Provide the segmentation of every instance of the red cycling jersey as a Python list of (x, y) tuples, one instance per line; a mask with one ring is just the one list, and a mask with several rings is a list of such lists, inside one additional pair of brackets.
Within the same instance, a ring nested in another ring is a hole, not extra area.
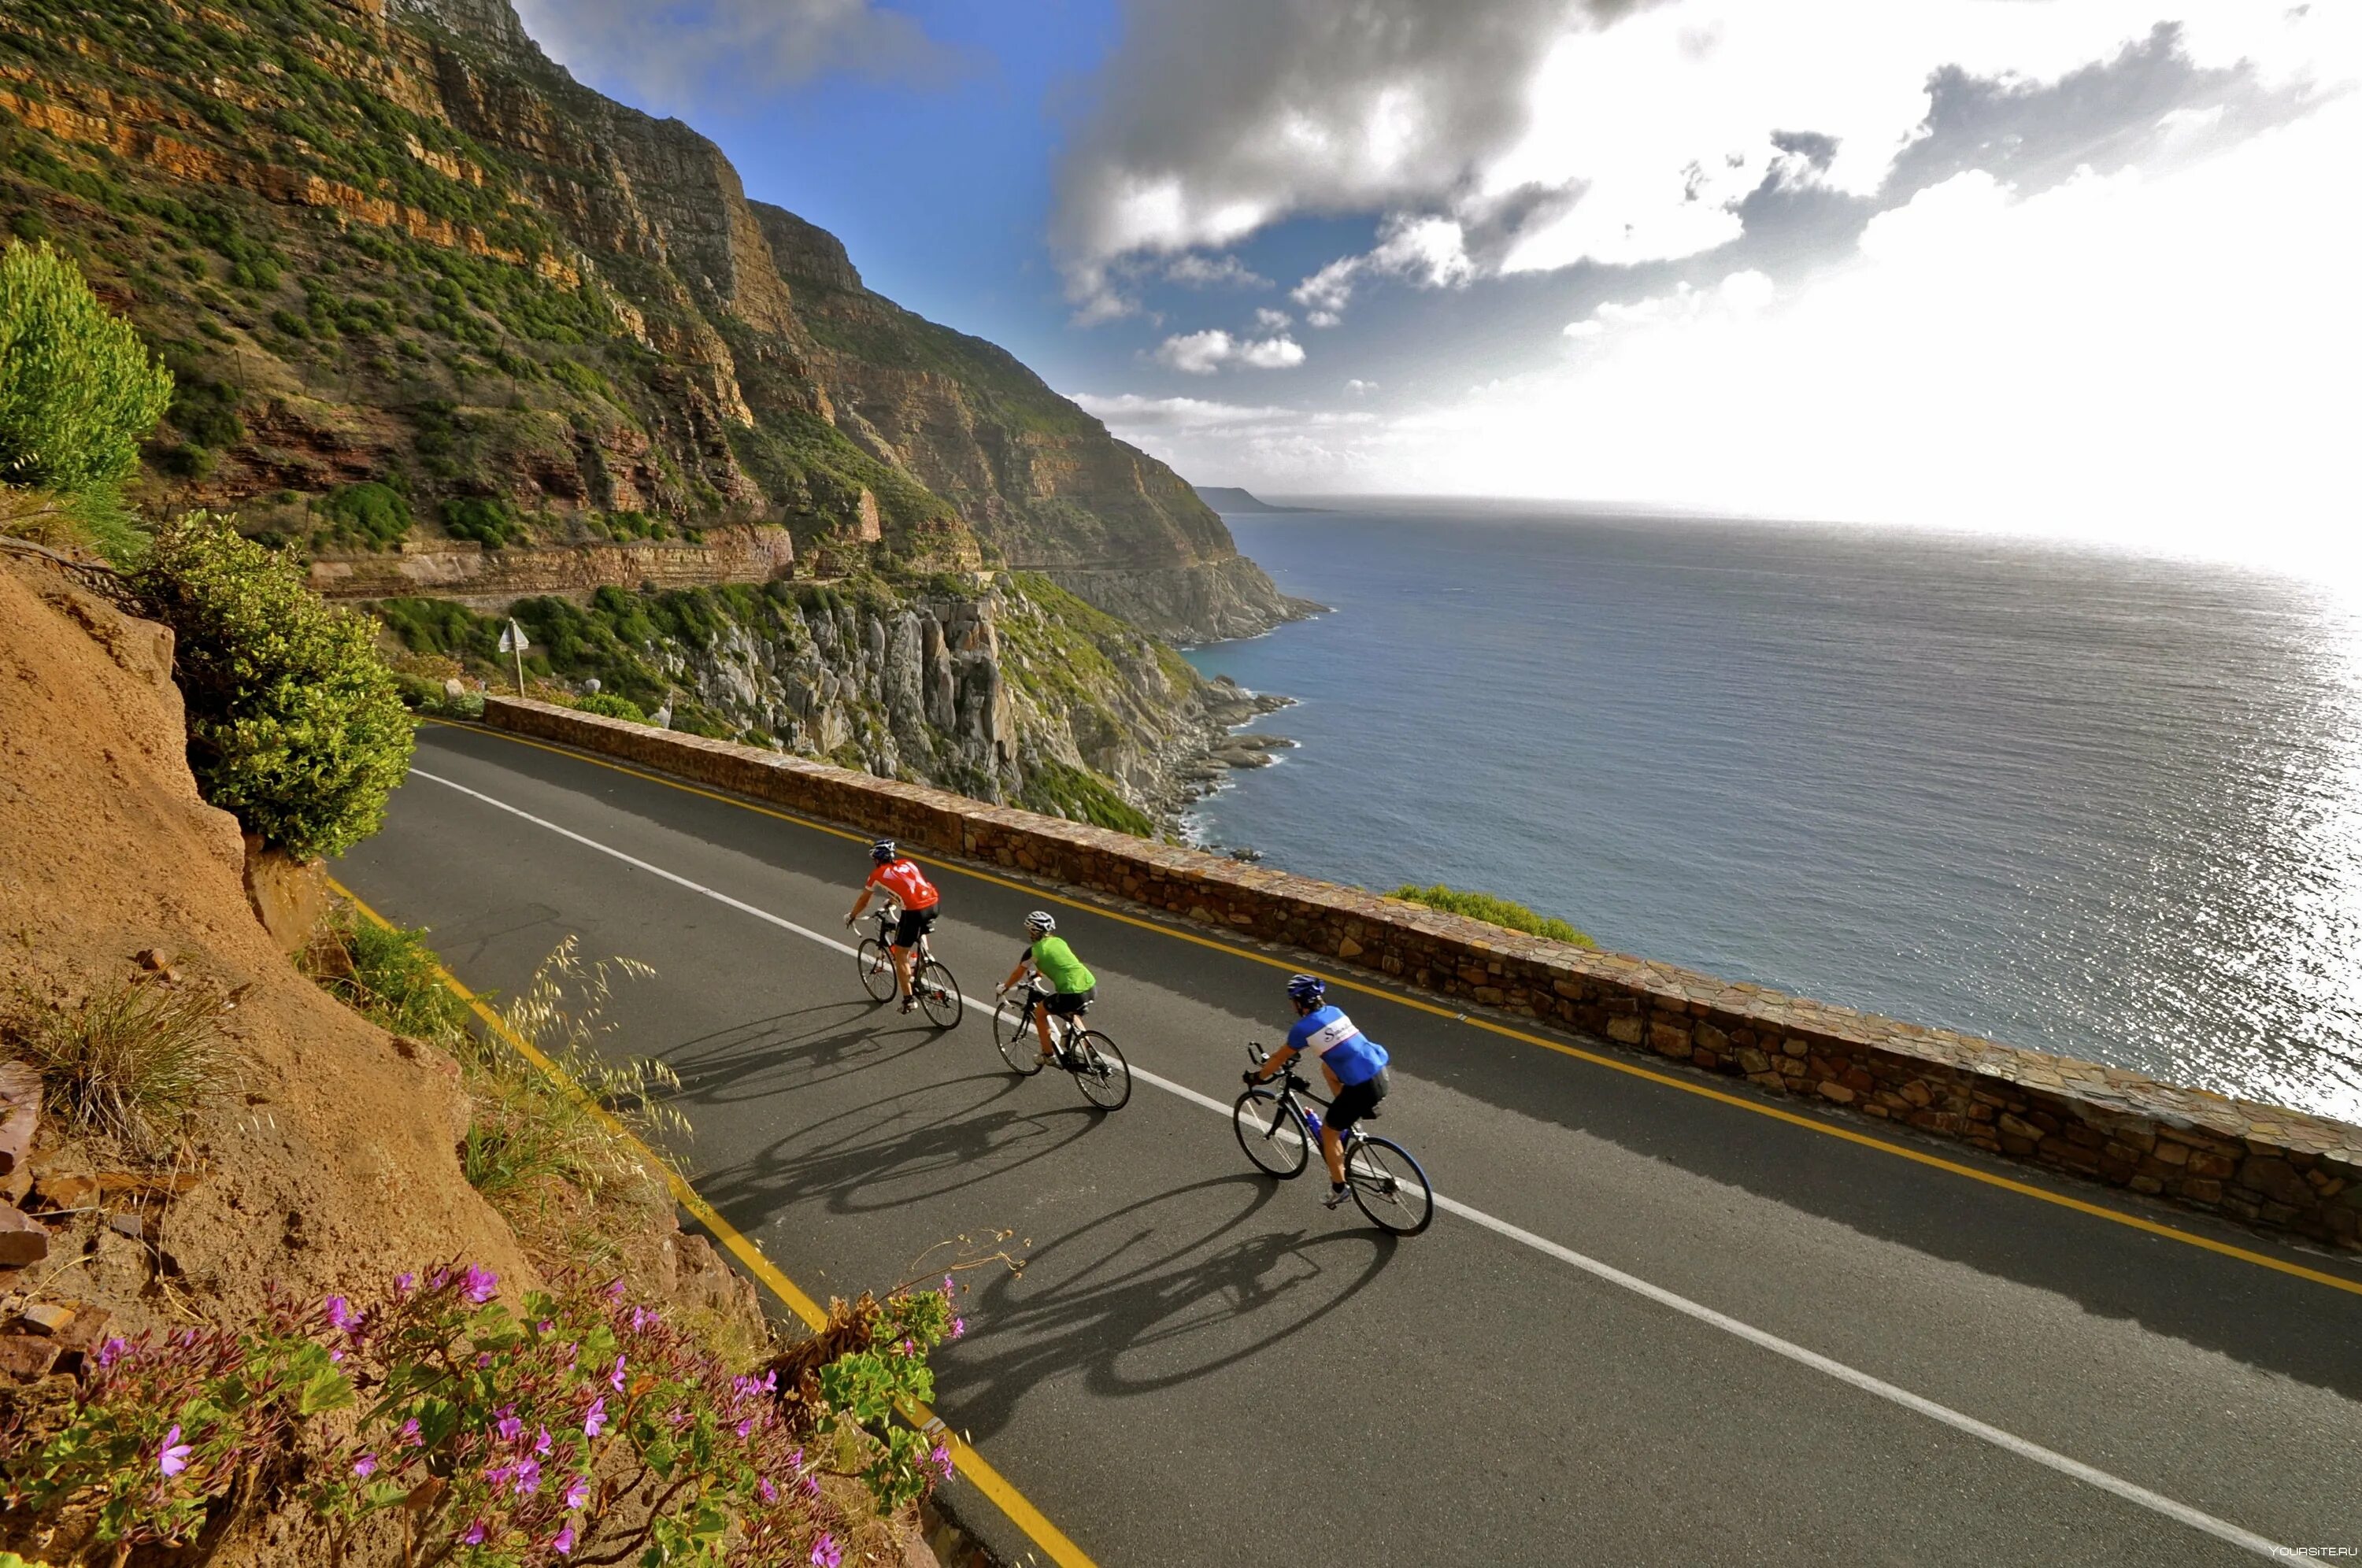
[(875, 867), (866, 879), (866, 888), (883, 887), (905, 910), (919, 911), (933, 908), (938, 902), (940, 895), (913, 862), (907, 858), (900, 858)]

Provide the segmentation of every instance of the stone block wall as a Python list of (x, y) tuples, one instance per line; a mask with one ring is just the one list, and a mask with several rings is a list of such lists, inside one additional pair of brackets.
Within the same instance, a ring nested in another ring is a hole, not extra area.
[(2027, 1162), (2346, 1248), (2362, 1250), (2362, 1127), (2158, 1081), (2137, 1073), (2022, 1049), (1716, 978), (1640, 958), (1562, 944), (1348, 888), (799, 758), (530, 701), (487, 697), (486, 723), (603, 754), (947, 855), (1109, 894), (1261, 940), (1283, 942), (1436, 993), (1521, 1014), (1673, 1062), (1746, 1080), (1770, 1094), (1814, 1099)]

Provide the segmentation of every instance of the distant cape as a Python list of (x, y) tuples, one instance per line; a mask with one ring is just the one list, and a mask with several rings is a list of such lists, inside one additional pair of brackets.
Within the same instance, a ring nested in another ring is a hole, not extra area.
[(1275, 505), (1264, 502), (1243, 488), (1193, 485), (1193, 489), (1200, 500), (1219, 513), (1239, 514), (1308, 513), (1323, 510), (1310, 507)]

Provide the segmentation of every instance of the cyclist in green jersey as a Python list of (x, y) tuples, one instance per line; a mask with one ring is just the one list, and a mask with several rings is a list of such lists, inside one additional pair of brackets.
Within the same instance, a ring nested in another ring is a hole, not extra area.
[(1050, 1031), (1050, 1017), (1078, 1014), (1095, 995), (1095, 978), (1064, 939), (1054, 935), (1055, 921), (1047, 911), (1034, 911), (1026, 917), (1025, 926), (1031, 942), (997, 994), (1006, 994), (1032, 970), (1053, 988), (1034, 1010), (1034, 1021), (1043, 1064), (1052, 1061), (1054, 1051)]

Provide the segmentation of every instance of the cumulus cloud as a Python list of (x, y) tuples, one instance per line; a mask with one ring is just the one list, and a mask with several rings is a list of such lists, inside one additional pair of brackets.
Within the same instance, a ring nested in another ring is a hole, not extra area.
[(1526, 85), (1555, 35), (1589, 10), (1576, 0), (1126, 0), (1122, 43), (1098, 79), (1096, 105), (1076, 134), (1059, 171), (1052, 242), (1067, 260), (1073, 294), (1086, 312), (1110, 284), (1104, 263), (1122, 255), (1225, 245), (1293, 212), (1351, 213), (1411, 203), (1465, 179), (1484, 155), (1515, 141), (1528, 116)]
[(843, 71), (879, 80), (928, 81), (946, 77), (962, 65), (958, 54), (931, 38), (914, 18), (867, 0), (514, 0), (528, 31), (553, 58), (596, 81), (618, 84), (642, 102), (663, 111), (711, 106), (714, 91), (761, 94), (801, 83), (826, 72)]
[(1164, 280), (1195, 288), (1220, 286), (1269, 288), (1273, 281), (1256, 273), (1235, 257), (1228, 255), (1209, 256), (1196, 252), (1187, 252), (1172, 259), (1162, 271)]
[(1287, 369), (1302, 363), (1306, 357), (1303, 348), (1285, 336), (1256, 339), (1236, 337), (1222, 329), (1209, 329), (1190, 334), (1169, 337), (1156, 349), (1153, 357), (1159, 361), (1187, 375), (1213, 375), (1227, 365), (1261, 369)]
[[(1389, 275), (1433, 288), (1496, 274), (1558, 271), (1582, 262), (1628, 268), (1694, 257), (1740, 237), (1749, 200), (1764, 190), (1816, 190), (1867, 200), (1930, 143), (1948, 158), (2016, 136), (2029, 92), (2078, 81), (2129, 50), (2171, 55), (2191, 72), (2235, 70), (2269, 85), (2306, 79), (2321, 58), (2320, 35), (2353, 26), (2328, 5), (2286, 8), (2240, 0), (2079, 0), (2074, 6), (1992, 4), (1991, 0), (1803, 0), (1773, 8), (1750, 0), (1670, 0), (1631, 7), (1535, 0), (1297, 0), (1281, 6), (1256, 0), (1131, 0), (1126, 41), (1108, 69), (1098, 107), (1062, 168), (1054, 234), (1079, 300), (1090, 302), (1115, 258), (1233, 242), (1293, 215), (1374, 213), (1383, 220), (1374, 248), (1316, 271), (1294, 291), (1314, 326), (1341, 316), (1357, 283)], [(2054, 154), (2094, 126), (2153, 136), (2173, 103), (2151, 105), (2096, 78), (2047, 101)], [(1958, 171), (1915, 168), (1921, 184)]]
[(1845, 262), (1794, 287), (1741, 271), (1707, 288), (1674, 289), (1590, 313), (1563, 362), (1352, 431), (1198, 432), (1168, 443), (1186, 459), (1253, 482), (1429, 493), (1472, 491), (1672, 503), (1756, 515), (1926, 524), (2228, 555), (2362, 580), (2355, 481), (2344, 455), (2358, 409), (2346, 368), (2362, 359), (2362, 298), (2349, 276), (2362, 226), (2348, 204), (2326, 200), (2362, 139), (2362, 94), (2203, 160), (2163, 171), (2091, 172), (2029, 193), (1981, 169), (1959, 173), (1876, 217)]
[(1255, 312), (1256, 326), (1266, 332), (1283, 333), (1293, 326), (1293, 317), (1285, 311), (1263, 306)]
[(1070, 400), (1109, 425), (1128, 430), (1203, 429), (1265, 423), (1292, 416), (1293, 410), (1267, 405), (1245, 405), (1187, 397), (1154, 398), (1134, 393), (1102, 395), (1085, 392), (1070, 394)]

